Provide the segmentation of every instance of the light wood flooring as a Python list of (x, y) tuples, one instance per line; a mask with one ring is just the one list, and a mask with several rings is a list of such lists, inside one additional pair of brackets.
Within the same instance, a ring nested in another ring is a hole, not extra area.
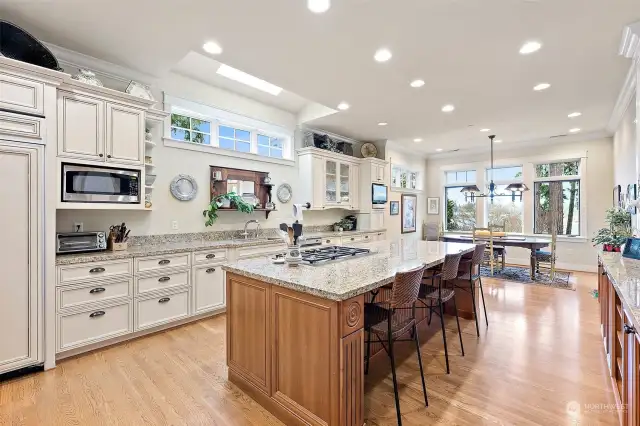
[[(615, 404), (600, 335), (598, 303), (588, 292), (596, 286), (596, 274), (572, 274), (578, 290), (573, 291), (484, 279), (490, 327), (481, 326), (481, 338), (476, 338), (474, 322), (463, 321), (466, 356), (460, 357), (454, 319), (446, 318), (452, 374), (445, 374), (442, 340), (437, 319), (420, 334), (430, 406), (424, 407), (415, 351), (411, 343), (401, 343), (398, 371), (404, 425), (617, 425), (617, 413), (606, 406)], [(278, 425), (282, 424), (226, 380), (225, 351), (225, 316), (219, 316), (60, 362), (56, 369), (0, 383), (0, 425)], [(365, 415), (368, 425), (396, 425), (392, 383), (387, 356), (382, 352), (374, 358), (366, 382)], [(568, 414), (566, 406), (580, 407), (576, 418)]]

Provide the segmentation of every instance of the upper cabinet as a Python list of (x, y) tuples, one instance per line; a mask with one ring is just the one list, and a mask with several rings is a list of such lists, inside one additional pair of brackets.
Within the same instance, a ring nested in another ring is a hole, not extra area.
[(152, 102), (136, 98), (127, 94), (103, 88), (93, 88), (82, 87), (82, 91), (75, 87), (69, 87), (69, 90), (58, 90), (58, 156), (116, 164), (131, 165), (143, 165), (144, 156), (145, 114)]
[(17, 112), (32, 114), (42, 116), (44, 113), (44, 85), (43, 83), (1, 72), (0, 73), (0, 109)]
[(371, 162), (370, 166), (371, 168), (371, 179), (373, 183), (379, 183), (384, 184), (385, 180), (385, 164), (383, 164), (376, 162)]
[(311, 210), (319, 210), (337, 208), (352, 210), (357, 210), (359, 206), (359, 159), (315, 148), (304, 148), (299, 151), (299, 159), (300, 181), (302, 189), (299, 201), (304, 202), (311, 202)]

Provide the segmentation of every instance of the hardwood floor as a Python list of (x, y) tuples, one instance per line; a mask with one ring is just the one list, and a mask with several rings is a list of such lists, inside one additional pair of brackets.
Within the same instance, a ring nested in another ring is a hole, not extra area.
[[(415, 349), (409, 342), (396, 349), (400, 353), (397, 362), (404, 425), (479, 425), (486, 424), (519, 425), (617, 425), (617, 412), (609, 407), (615, 404), (600, 335), (598, 303), (588, 292), (597, 286), (595, 274), (572, 274), (578, 290), (571, 291), (486, 279), (484, 283), (490, 327), (481, 326), (481, 337), (477, 339), (473, 322), (463, 321), (463, 334), (466, 356), (460, 357), (454, 318), (447, 318), (451, 373), (446, 375), (440, 325), (435, 317), (430, 329), (421, 331), (422, 349), (430, 406), (421, 405), (422, 393)], [(0, 384), (0, 425), (278, 425), (282, 424), (226, 380), (225, 351), (225, 316), (220, 316), (60, 362), (56, 369)], [(388, 358), (381, 352), (373, 360), (366, 382), (365, 415), (368, 425), (396, 425), (393, 393)], [(567, 406), (579, 408), (575, 418), (568, 413)]]

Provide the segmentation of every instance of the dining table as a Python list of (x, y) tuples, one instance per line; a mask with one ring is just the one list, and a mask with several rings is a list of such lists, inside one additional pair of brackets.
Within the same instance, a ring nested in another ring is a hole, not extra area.
[[(503, 236), (493, 236), (493, 242), (494, 246), (509, 247), (518, 247), (530, 250), (530, 276), (533, 281), (536, 277), (536, 251), (549, 246), (551, 243), (551, 239), (547, 238), (518, 235), (507, 235)], [(448, 242), (469, 243), (474, 241), (474, 237), (470, 234), (445, 234), (441, 237), (441, 241)], [(475, 239), (476, 242), (489, 242), (489, 236), (476, 236)]]

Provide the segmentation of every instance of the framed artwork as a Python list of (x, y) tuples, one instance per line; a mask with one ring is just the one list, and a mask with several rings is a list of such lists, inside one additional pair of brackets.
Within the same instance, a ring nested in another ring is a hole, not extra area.
[(413, 194), (402, 194), (401, 199), (401, 233), (409, 233), (416, 232), (417, 224), (417, 196)]
[(637, 198), (637, 189), (636, 184), (629, 184), (627, 187), (626, 202), (626, 206), (625, 206), (629, 212), (634, 216), (637, 212), (637, 208), (630, 203), (633, 203)]
[(613, 207), (622, 207), (622, 203), (621, 194), (622, 196), (621, 189), (621, 185), (615, 185), (613, 191)]
[(399, 204), (401, 204), (397, 201), (390, 201), (390, 215), (399, 215), (399, 211), (400, 209)]
[(430, 215), (438, 215), (439, 213), (439, 197), (429, 197), (427, 200), (427, 214)]

